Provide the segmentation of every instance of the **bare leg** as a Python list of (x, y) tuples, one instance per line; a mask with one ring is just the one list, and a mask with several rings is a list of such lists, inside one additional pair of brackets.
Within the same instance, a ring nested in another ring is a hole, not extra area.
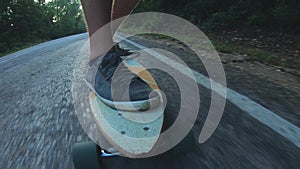
[[(146, 83), (130, 71), (122, 62), (121, 54), (123, 51), (117, 48), (113, 51), (106, 53), (113, 45), (112, 35), (114, 34), (116, 30), (122, 22), (115, 24), (108, 24), (113, 20), (130, 14), (139, 1), (140, 0), (81, 0), (85, 15), (89, 31), (90, 43), (90, 61), (86, 73), (86, 81), (87, 87), (96, 92), (100, 99), (113, 108), (116, 104), (122, 105), (124, 110), (136, 111), (134, 107), (139, 107), (140, 110), (148, 110), (152, 104), (151, 102), (158, 103), (160, 100), (159, 94)], [(115, 81), (112, 80), (117, 69), (121, 72), (123, 76), (116, 76)], [(123, 89), (127, 89), (130, 85), (130, 98)], [(113, 100), (113, 95), (117, 97), (117, 102)], [(131, 77), (135, 77), (135, 80), (131, 81)], [(101, 55), (103, 58), (97, 57)], [(101, 33), (98, 32), (99, 28)], [(99, 60), (102, 63), (98, 63)]]
[[(129, 15), (137, 5), (140, 0), (113, 0), (112, 10), (111, 17), (112, 21), (113, 21), (119, 18)], [(124, 20), (120, 21), (122, 22), (113, 22), (112, 27), (112, 34), (114, 35), (116, 31), (120, 25)]]
[[(112, 37), (119, 26), (123, 22), (115, 23), (111, 26), (102, 27), (104, 26), (112, 21), (121, 17), (129, 15), (140, 0), (81, 0), (81, 2), (87, 23), (90, 40), (90, 61), (102, 54), (106, 52), (113, 46), (113, 42)], [(101, 28), (101, 34), (95, 33)]]
[[(111, 21), (111, 12), (112, 0), (81, 0), (81, 2), (87, 23), (90, 40), (90, 60), (106, 52), (108, 48), (110, 48), (113, 44), (111, 31), (112, 30), (108, 29), (103, 30), (104, 32), (105, 33), (97, 34), (93, 34), (98, 30), (107, 24)], [(105, 42), (101, 41), (105, 40)]]

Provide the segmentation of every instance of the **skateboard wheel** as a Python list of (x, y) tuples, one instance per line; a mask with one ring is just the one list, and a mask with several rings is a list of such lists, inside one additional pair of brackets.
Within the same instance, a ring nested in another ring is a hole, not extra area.
[(92, 142), (84, 142), (82, 143), (75, 143), (72, 148), (72, 156), (73, 164), (75, 169), (100, 169), (101, 159), (99, 149), (100, 151), (100, 147), (94, 143)]
[(184, 139), (177, 145), (170, 150), (168, 151), (173, 155), (178, 155), (193, 151), (196, 145), (195, 139), (193, 133), (190, 131)]

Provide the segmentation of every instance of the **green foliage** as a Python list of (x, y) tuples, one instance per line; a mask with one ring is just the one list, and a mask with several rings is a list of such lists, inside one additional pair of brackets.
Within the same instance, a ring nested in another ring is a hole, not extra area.
[[(258, 26), (258, 27), (276, 31), (298, 33), (300, 32), (300, 0), (192, 0), (188, 1), (184, 0), (142, 0), (134, 12), (154, 11), (158, 11), (177, 15), (186, 19), (197, 25), (202, 29), (211, 31), (212, 30), (217, 31), (223, 29), (233, 29), (242, 25)], [(44, 0), (0, 0), (0, 53), (23, 45), (26, 43), (40, 40), (51, 39), (86, 31), (84, 22), (78, 0), (53, 0), (47, 4)], [(220, 50), (231, 50), (224, 47)]]
[(272, 52), (267, 51), (262, 49), (254, 48), (250, 48), (243, 46), (237, 45), (231, 42), (223, 42), (213, 39), (212, 38), (212, 42), (215, 48), (218, 52), (227, 53), (233, 53), (237, 51), (240, 53), (248, 55), (251, 60), (253, 60), (258, 61), (262, 63), (267, 64), (273, 63), (278, 64), (282, 66), (286, 64), (286, 62), (282, 61), (278, 55)]
[(0, 5), (0, 53), (12, 50), (17, 49), (27, 44), (30, 44), (38, 41), (56, 38), (77, 33), (84, 32), (85, 30), (85, 26), (81, 11), (79, 2), (76, 0), (57, 0), (47, 3), (43, 0), (1, 0)]
[(286, 32), (299, 33), (300, 31), (300, 0), (192, 0), (188, 1), (180, 0), (163, 0), (159, 1), (151, 0), (142, 0), (138, 7), (138, 11), (142, 11), (145, 9), (155, 11), (160, 11), (176, 15), (184, 18), (201, 27), (202, 29), (209, 30), (231, 29), (242, 25), (256, 26), (270, 30)]
[(160, 1), (154, 0), (140, 0), (140, 2), (135, 10), (135, 12), (145, 12), (160, 11)]
[(249, 53), (250, 57), (254, 60), (256, 60), (263, 63), (268, 64), (272, 62), (276, 62), (274, 61), (280, 59), (275, 55), (273, 53), (269, 52), (259, 49), (255, 49)]
[(230, 43), (215, 41), (213, 40), (212, 42), (215, 48), (218, 52), (227, 53), (232, 53), (237, 50), (237, 49), (236, 45), (230, 44)]

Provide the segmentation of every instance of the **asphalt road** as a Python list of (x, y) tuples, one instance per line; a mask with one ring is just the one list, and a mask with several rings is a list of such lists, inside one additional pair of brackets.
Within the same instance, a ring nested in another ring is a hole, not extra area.
[[(87, 38), (87, 34), (81, 34), (44, 43), (4, 57), (0, 58), (0, 142), (0, 168), (41, 168), (66, 169), (73, 168), (71, 160), (71, 145), (77, 142), (90, 140), (83, 131), (75, 114), (71, 89), (73, 72), (76, 61), (81, 58), (80, 51)], [(116, 168), (193, 168), (197, 169), (206, 168), (280, 168), (297, 169), (300, 165), (300, 148), (286, 138), (252, 117), (236, 105), (227, 101), (222, 119), (216, 131), (208, 141), (202, 144), (197, 144), (194, 151), (177, 156), (158, 157), (134, 160), (120, 157), (103, 160), (104, 166), (111, 169)], [(273, 84), (265, 80), (225, 66), (228, 85), (231, 89), (247, 96), (296, 126), (300, 127), (299, 106), (299, 96), (289, 90)], [(173, 82), (172, 78), (161, 72), (155, 72), (158, 80), (170, 100), (167, 112), (174, 110), (178, 107), (178, 98), (177, 87)], [(201, 97), (201, 107), (193, 132), (197, 139), (210, 105), (210, 90), (198, 84)], [(184, 57), (189, 54), (182, 51), (171, 48), (192, 68), (198, 72), (205, 72), (198, 62), (193, 61), (193, 57)], [(157, 45), (138, 39), (134, 39), (138, 42), (150, 47), (158, 47)]]

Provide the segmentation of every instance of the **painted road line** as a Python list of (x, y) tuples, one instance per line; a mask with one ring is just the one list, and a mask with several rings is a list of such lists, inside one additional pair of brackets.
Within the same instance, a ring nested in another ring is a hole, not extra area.
[[(200, 84), (209, 89), (211, 89), (220, 95), (224, 97), (236, 106), (246, 112), (251, 116), (264, 124), (293, 143), (300, 149), (300, 129), (296, 126), (284, 119), (277, 115), (273, 112), (257, 103), (251, 99), (237, 92), (218, 83), (213, 81), (205, 76), (193, 70), (192, 72), (196, 79), (198, 84)], [(184, 74), (190, 76), (184, 72), (180, 71), (185, 69), (180, 68), (185, 65), (178, 63), (159, 53), (135, 42), (131, 40), (127, 39), (119, 35), (116, 35), (116, 38), (121, 39), (130, 44), (144, 51), (158, 59), (164, 63)], [(227, 96), (226, 98), (224, 91), (228, 90), (227, 91)]]

